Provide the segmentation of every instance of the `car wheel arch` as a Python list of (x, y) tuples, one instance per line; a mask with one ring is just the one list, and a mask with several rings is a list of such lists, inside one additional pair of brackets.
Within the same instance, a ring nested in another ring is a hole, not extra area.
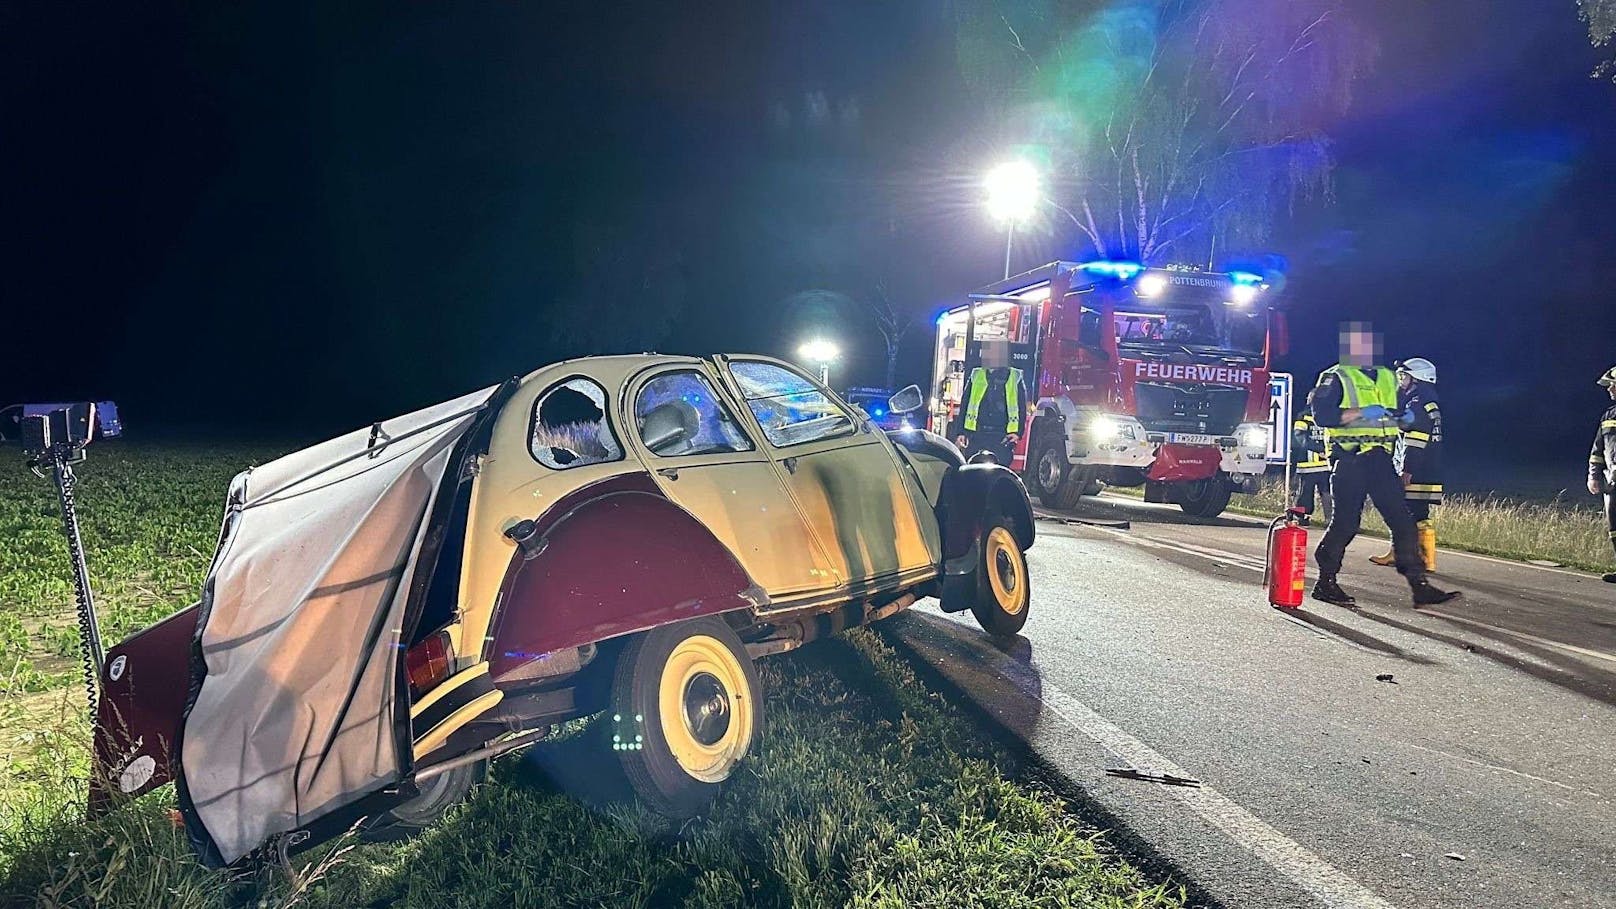
[[(554, 520), (528, 549), (515, 548), (500, 588), (500, 603), (490, 622), (489, 639), (481, 655), (492, 664), (496, 676), (537, 655), (623, 637), (671, 622), (706, 615), (721, 615), (757, 607), (768, 599), (723, 543), (689, 512), (654, 490), (614, 489), (572, 505), (566, 514)], [(564, 591), (547, 582), (558, 575), (569, 584)], [(677, 546), (668, 546), (668, 534), (676, 534)]]
[(989, 515), (996, 511), (1013, 518), (1018, 544), (1024, 549), (1031, 548), (1035, 538), (1034, 517), (1025, 487), (1019, 477), (1007, 468), (996, 464), (969, 464), (950, 470), (945, 477), (937, 509), (937, 516), (942, 535), (943, 568), (940, 600), (945, 611), (959, 611), (967, 608), (974, 593), (981, 538)]

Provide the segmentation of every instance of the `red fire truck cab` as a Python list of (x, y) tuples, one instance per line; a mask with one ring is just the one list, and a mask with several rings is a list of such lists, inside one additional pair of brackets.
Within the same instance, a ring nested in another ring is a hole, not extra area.
[(1267, 465), (1269, 446), (1269, 370), (1285, 343), (1284, 317), (1264, 276), (1241, 271), (1213, 272), (1174, 266), (1159, 268), (1114, 261), (1079, 263), (1058, 261), (983, 288), (937, 318), (933, 392), (929, 417), (932, 430), (952, 438), (960, 436), (967, 377), (977, 365), (1022, 368), (1033, 403), (1012, 466), (1022, 471), (1028, 486), (1046, 505), (1067, 508), (1105, 484), (1144, 488), (1147, 501), (1176, 503), (1193, 516), (1212, 517), (1224, 511), (1233, 492), (1253, 492)]

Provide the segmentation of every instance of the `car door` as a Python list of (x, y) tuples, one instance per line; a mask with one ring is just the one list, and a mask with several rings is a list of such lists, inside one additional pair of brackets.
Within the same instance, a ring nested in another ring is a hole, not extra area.
[(934, 570), (940, 550), (936, 522), (915, 481), (892, 451), (883, 433), (829, 395), (826, 390), (789, 365), (763, 358), (719, 358), (719, 363), (734, 394), (747, 404), (752, 427), (762, 438), (810, 528), (828, 552), (832, 567), (854, 587), (866, 589), (900, 586)]
[(837, 588), (844, 580), (807, 524), (773, 464), (715, 387), (702, 365), (680, 364), (655, 368), (637, 376), (626, 391), (623, 409), (633, 422), (627, 435), (663, 493), (702, 522), (733, 554), (750, 576), (777, 602)]

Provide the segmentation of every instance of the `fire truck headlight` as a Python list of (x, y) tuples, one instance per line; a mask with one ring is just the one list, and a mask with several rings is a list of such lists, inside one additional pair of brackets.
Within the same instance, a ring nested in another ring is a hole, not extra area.
[(1249, 425), (1242, 428), (1238, 434), (1239, 444), (1246, 448), (1259, 448), (1266, 450), (1269, 446), (1269, 427), (1262, 425)]
[(1154, 298), (1163, 294), (1168, 289), (1168, 279), (1163, 275), (1151, 273), (1140, 278), (1136, 284), (1136, 291), (1140, 297)]
[(1229, 289), (1229, 301), (1236, 306), (1245, 306), (1255, 300), (1259, 292), (1259, 287), (1251, 284), (1236, 284)]
[(1088, 424), (1087, 429), (1090, 439), (1097, 443), (1115, 442), (1121, 440), (1137, 440), (1139, 436), (1137, 429), (1138, 424), (1134, 421), (1103, 414), (1093, 418)]

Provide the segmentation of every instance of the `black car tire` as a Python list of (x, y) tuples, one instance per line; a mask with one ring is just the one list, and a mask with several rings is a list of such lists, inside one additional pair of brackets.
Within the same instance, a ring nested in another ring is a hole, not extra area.
[(715, 617), (704, 617), (648, 630), (630, 640), (618, 658), (605, 725), (607, 744), (616, 754), (633, 791), (649, 809), (669, 818), (690, 818), (705, 811), (760, 736), (762, 723), (762, 689), (756, 671), (741, 642), (725, 622)]
[(1013, 521), (997, 511), (990, 516), (980, 543), (981, 555), (977, 573), (977, 591), (971, 610), (979, 625), (992, 636), (1000, 638), (1014, 637), (1025, 626), (1030, 606), (1031, 584), (1026, 558)]
[(360, 837), (363, 842), (393, 842), (410, 837), (439, 820), (447, 810), (467, 797), (473, 788), (486, 778), (489, 761), (483, 760), (448, 770), (420, 784), (420, 795), (378, 817), (361, 831)]
[(1220, 477), (1215, 476), (1208, 479), (1186, 484), (1181, 488), (1178, 500), (1180, 507), (1187, 515), (1203, 518), (1214, 518), (1222, 514), (1231, 501), (1233, 488)]

